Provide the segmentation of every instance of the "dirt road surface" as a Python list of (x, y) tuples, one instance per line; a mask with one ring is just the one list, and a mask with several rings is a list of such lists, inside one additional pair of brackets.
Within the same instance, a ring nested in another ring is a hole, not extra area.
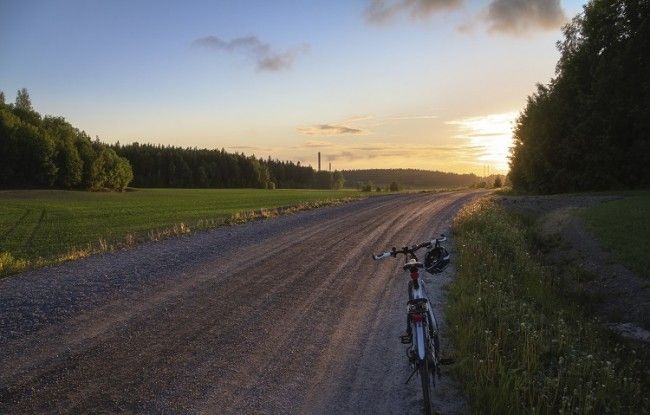
[[(207, 414), (356, 413), (420, 413), (420, 394), (418, 380), (403, 384), (410, 371), (398, 336), (405, 326), (406, 279), (397, 261), (372, 261), (370, 254), (388, 247), (418, 242), (447, 231), (458, 209), (482, 194), (470, 191), (438, 194), (414, 194), (378, 197), (338, 206), (171, 239), (30, 272), (0, 280), (0, 413), (203, 413)], [(444, 381), (438, 387), (435, 406), (440, 413), (462, 412), (463, 404), (453, 383), (443, 374)], [(426, 277), (435, 308), (445, 299), (440, 286), (451, 277), (449, 272), (439, 277)]]

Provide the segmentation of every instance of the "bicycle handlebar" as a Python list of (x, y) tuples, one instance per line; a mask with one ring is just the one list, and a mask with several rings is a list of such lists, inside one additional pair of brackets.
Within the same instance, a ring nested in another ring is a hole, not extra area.
[(376, 255), (373, 254), (372, 256), (374, 260), (379, 260), (392, 256), (392, 253), (389, 251), (383, 253), (382, 254)]
[(425, 247), (427, 248), (440, 242), (446, 241), (446, 237), (443, 233), (440, 238), (436, 238), (430, 241), (424, 242), (420, 244), (409, 247), (404, 247), (398, 251), (394, 246), (391, 250), (377, 255), (373, 254), (372, 257), (375, 260), (381, 260), (390, 257), (395, 257), (399, 254), (413, 254), (420, 249)]

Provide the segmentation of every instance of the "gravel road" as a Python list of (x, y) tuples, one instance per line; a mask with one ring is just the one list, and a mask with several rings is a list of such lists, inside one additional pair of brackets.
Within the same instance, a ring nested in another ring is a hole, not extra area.
[[(369, 253), (396, 245), (418, 242), (449, 230), (452, 218), (461, 206), (482, 195), (479, 191), (435, 194), (413, 194), (377, 197), (342, 205), (140, 245), (133, 249), (96, 256), (0, 280), (0, 413), (204, 413), (208, 414), (355, 413), (419, 413), (420, 397), (418, 380), (403, 384), (410, 371), (398, 336), (404, 327), (407, 280), (396, 261), (373, 262)], [(444, 414), (462, 412), (463, 402), (445, 372), (436, 394), (436, 409)], [(450, 278), (451, 270), (439, 277), (426, 277), (435, 308), (440, 310), (444, 297), (441, 287)]]

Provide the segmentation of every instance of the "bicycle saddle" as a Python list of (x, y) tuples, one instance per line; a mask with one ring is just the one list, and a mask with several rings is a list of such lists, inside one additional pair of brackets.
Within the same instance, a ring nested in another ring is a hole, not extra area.
[(424, 264), (420, 262), (418, 262), (413, 259), (412, 259), (403, 265), (403, 268), (405, 271), (409, 270), (413, 267), (420, 268), (420, 269), (424, 268)]

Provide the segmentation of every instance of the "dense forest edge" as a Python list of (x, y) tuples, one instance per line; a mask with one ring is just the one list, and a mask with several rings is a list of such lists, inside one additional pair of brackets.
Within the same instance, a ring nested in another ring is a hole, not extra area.
[[(461, 174), (427, 170), (413, 169), (361, 169), (357, 170), (342, 170), (346, 187), (362, 189), (369, 184), (373, 184), (377, 186), (390, 188), (392, 183), (393, 190), (396, 183), (399, 189), (448, 188), (468, 187), (472, 186), (479, 187), (492, 187), (498, 175), (493, 175), (486, 178), (481, 178), (473, 174)], [(503, 179), (499, 178), (499, 182)]]
[(86, 133), (75, 128), (61, 117), (42, 116), (34, 110), (27, 89), (18, 90), (15, 104), (5, 104), (4, 94), (0, 91), (0, 188), (52, 188), (98, 190), (123, 190), (132, 180), (133, 174), (131, 166), (126, 159), (117, 155), (114, 150), (96, 140), (92, 141)]
[(315, 171), (312, 167), (289, 161), (267, 160), (225, 151), (134, 143), (127, 145), (101, 143), (97, 137), (94, 141), (84, 132), (73, 126), (61, 117), (43, 116), (34, 110), (27, 89), (18, 90), (15, 103), (6, 104), (4, 93), (0, 93), (0, 189), (23, 188), (45, 188), (99, 190), (124, 190), (127, 186), (146, 187), (197, 188), (301, 188), (342, 189), (344, 179), (340, 172)]
[(557, 64), (555, 77), (546, 85), (538, 84), (536, 92), (530, 96), (514, 127), (514, 145), (511, 151), (509, 179), (514, 189), (521, 192), (548, 193), (629, 188), (647, 188), (650, 184), (650, 53), (650, 21), (648, 17), (650, 2), (646, 0), (592, 0), (584, 6), (584, 10), (563, 28), (564, 39), (557, 44), (561, 56)]
[(110, 147), (119, 155), (129, 160), (133, 167), (134, 175), (132, 186), (154, 188), (254, 188), (339, 189), (343, 187), (344, 180), (342, 172), (316, 171), (310, 166), (303, 166), (298, 162), (274, 160), (270, 158), (264, 160), (242, 154), (227, 152), (223, 149), (217, 150), (178, 147), (136, 143), (126, 145), (115, 144)]
[(5, 103), (4, 93), (0, 93), (0, 189), (43, 188), (97, 190), (123, 190), (128, 186), (147, 188), (255, 188), (340, 189), (344, 187), (370, 191), (380, 190), (393, 191), (404, 189), (423, 188), (492, 187), (494, 182), (501, 183), (495, 177), (481, 178), (473, 174), (461, 174), (412, 169), (379, 169), (335, 171), (317, 171), (310, 166), (304, 166), (299, 162), (263, 159), (227, 151), (134, 143), (125, 145), (118, 144), (108, 145), (90, 137), (61, 117), (43, 116), (34, 110), (27, 90), (23, 88), (17, 92), (15, 103)]

